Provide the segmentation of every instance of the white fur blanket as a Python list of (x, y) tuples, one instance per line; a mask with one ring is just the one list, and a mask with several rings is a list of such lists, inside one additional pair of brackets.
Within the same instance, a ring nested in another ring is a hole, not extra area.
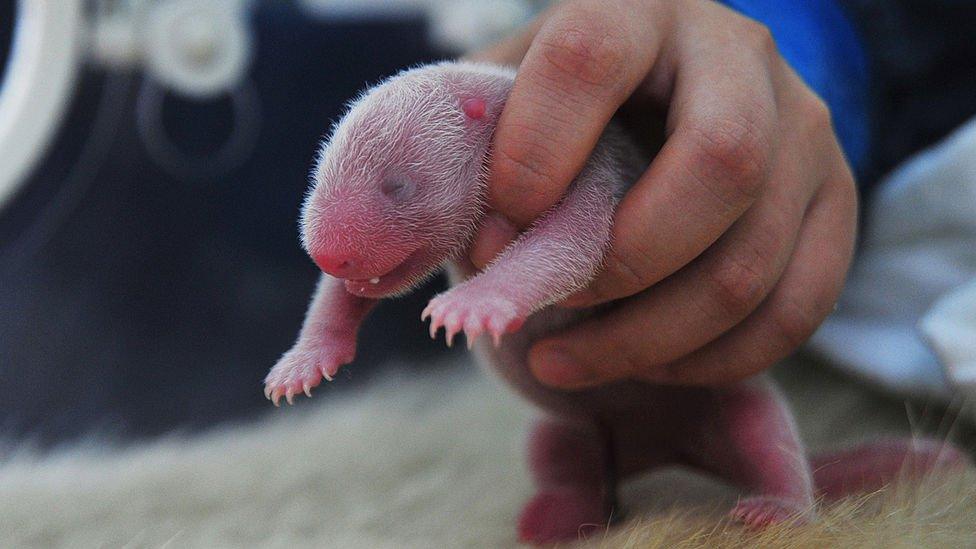
[[(0, 468), (0, 547), (376, 547), (502, 547), (514, 545), (514, 517), (532, 490), (522, 464), (522, 439), (531, 410), (495, 382), (462, 363), (413, 380), (392, 375), (365, 391), (332, 391), (292, 408), (270, 409), (266, 420), (194, 436), (178, 436), (125, 448), (99, 440), (41, 457), (23, 449), (6, 448)], [(859, 438), (865, 433), (906, 430), (904, 407), (858, 390), (828, 372), (799, 364), (781, 373), (799, 410), (802, 429), (813, 445)], [(624, 500), (633, 519), (601, 542), (614, 545), (651, 546), (662, 542), (654, 536), (681, 531), (674, 525), (676, 511), (711, 525), (736, 496), (735, 491), (699, 477), (673, 471), (651, 475), (625, 489)], [(952, 517), (971, 533), (976, 504), (957, 494), (938, 499), (937, 528), (952, 535)], [(710, 543), (690, 530), (685, 541), (692, 546)], [(890, 523), (876, 527), (892, 535)]]

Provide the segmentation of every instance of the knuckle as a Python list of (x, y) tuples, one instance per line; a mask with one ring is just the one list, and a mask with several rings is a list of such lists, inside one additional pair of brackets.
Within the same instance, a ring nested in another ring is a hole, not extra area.
[(613, 289), (608, 288), (603, 285), (594, 285), (594, 291), (600, 300), (612, 299), (631, 295), (647, 288), (655, 282), (647, 266), (639, 262), (645, 255), (641, 253), (629, 253), (625, 251), (621, 251), (619, 246), (613, 246), (607, 251), (605, 272), (613, 282)]
[(803, 345), (819, 325), (822, 319), (826, 316), (826, 312), (814, 311), (807, 310), (791, 300), (786, 300), (784, 305), (775, 309), (773, 315), (773, 321), (780, 338), (791, 351)]
[(743, 30), (746, 44), (756, 51), (761, 52), (771, 57), (777, 54), (777, 46), (774, 38), (769, 28), (765, 25), (753, 19), (748, 18), (744, 18)]
[(555, 160), (550, 150), (536, 140), (523, 139), (509, 139), (496, 145), (492, 167), (495, 180), (502, 186), (499, 193), (503, 199), (518, 201), (545, 194), (545, 190), (554, 187), (556, 183)]
[(625, 26), (602, 13), (584, 13), (556, 22), (540, 42), (547, 67), (553, 71), (549, 78), (562, 82), (569, 81), (585, 83), (592, 92), (602, 94), (617, 93), (622, 85), (628, 55), (632, 50), (631, 38), (624, 32)]
[(705, 270), (705, 275), (712, 290), (712, 297), (729, 317), (738, 319), (743, 318), (755, 309), (766, 294), (767, 285), (762, 275), (754, 268), (742, 260), (730, 258), (725, 258), (715, 262)]
[(739, 120), (725, 119), (710, 120), (696, 126), (694, 143), (696, 160), (708, 178), (723, 182), (727, 188), (722, 190), (732, 195), (728, 197), (730, 202), (738, 202), (743, 198), (751, 200), (756, 198), (761, 190), (767, 169), (768, 159), (768, 144), (758, 128), (758, 124), (745, 118)]
[(803, 120), (807, 135), (830, 132), (832, 134), (832, 117), (830, 109), (827, 103), (819, 96), (811, 91), (807, 91), (801, 99), (798, 111)]

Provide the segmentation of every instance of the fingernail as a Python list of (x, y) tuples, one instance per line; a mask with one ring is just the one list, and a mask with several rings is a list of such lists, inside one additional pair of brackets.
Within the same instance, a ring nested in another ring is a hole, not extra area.
[(497, 254), (501, 252), (518, 233), (517, 229), (514, 224), (498, 212), (490, 212), (479, 230), (475, 241), (472, 245), (469, 255), (472, 262), (477, 268), (482, 268), (491, 262)]
[(593, 385), (597, 378), (592, 371), (575, 359), (565, 347), (558, 345), (536, 347), (530, 352), (529, 365), (534, 376), (542, 383), (549, 386), (567, 389), (581, 388)]

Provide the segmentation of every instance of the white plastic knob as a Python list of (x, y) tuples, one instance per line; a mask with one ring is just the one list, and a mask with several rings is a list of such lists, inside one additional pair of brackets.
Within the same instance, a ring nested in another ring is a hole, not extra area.
[(146, 69), (153, 78), (164, 86), (184, 95), (201, 99), (220, 95), (236, 87), (245, 78), (253, 47), (247, 27), (247, 12), (241, 0), (166, 0), (153, 5), (148, 11), (145, 30), (144, 55)]

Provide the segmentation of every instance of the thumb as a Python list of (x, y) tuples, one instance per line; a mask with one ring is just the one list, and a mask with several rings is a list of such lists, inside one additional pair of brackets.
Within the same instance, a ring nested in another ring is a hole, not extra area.
[(626, 369), (627, 362), (616, 362), (585, 346), (570, 338), (560, 337), (561, 338), (548, 339), (534, 345), (529, 354), (529, 367), (534, 377), (545, 385), (563, 389), (583, 389), (611, 382), (627, 377), (629, 373)]

